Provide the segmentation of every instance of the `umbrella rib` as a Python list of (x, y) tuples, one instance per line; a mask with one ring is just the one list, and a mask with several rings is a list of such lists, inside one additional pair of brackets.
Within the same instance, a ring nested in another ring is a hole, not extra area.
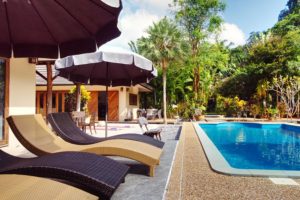
[(47, 24), (43, 18), (40, 14), (38, 10), (37, 10), (35, 5), (33, 1), (31, 1), (32, 6), (33, 8), (36, 12), (42, 21), (46, 28), (48, 32), (52, 38), (55, 42), (55, 43), (59, 43), (58, 42), (52, 33), (50, 29)]
[[(7, 1), (5, 2), (3, 2), (5, 6), (5, 10), (7, 19), (7, 24), (8, 28), (7, 26), (8, 29), (10, 42), (11, 44), (13, 41), (11, 33), (10, 21), (9, 18), (7, 6)], [(11, 50), (13, 50), (12, 48)]]

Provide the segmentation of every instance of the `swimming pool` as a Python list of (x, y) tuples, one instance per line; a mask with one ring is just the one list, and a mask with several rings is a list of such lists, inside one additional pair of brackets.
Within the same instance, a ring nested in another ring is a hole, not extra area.
[(215, 170), (223, 173), (230, 174), (257, 176), (282, 176), (286, 177), (291, 176), (295, 177), (300, 177), (300, 126), (296, 126), (287, 124), (244, 123), (237, 123), (202, 124), (194, 124), (194, 125), (211, 166)]

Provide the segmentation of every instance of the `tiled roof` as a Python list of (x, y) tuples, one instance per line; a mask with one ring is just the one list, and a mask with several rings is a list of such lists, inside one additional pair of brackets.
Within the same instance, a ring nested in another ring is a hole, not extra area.
[[(54, 85), (74, 85), (74, 83), (67, 80), (67, 79), (58, 76), (54, 79), (53, 84)], [(43, 76), (47, 78), (47, 70), (46, 65), (37, 65), (36, 67), (36, 71), (43, 75)], [(45, 85), (47, 85), (47, 81), (43, 78), (37, 73), (36, 74), (36, 85), (40, 86)], [(54, 78), (55, 74), (55, 69), (53, 65), (52, 67), (52, 75)]]

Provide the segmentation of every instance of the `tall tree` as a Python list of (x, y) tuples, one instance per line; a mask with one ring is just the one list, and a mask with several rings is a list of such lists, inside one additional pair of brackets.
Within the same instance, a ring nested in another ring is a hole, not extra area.
[(287, 76), (285, 77), (279, 76), (279, 78), (274, 78), (268, 89), (274, 91), (279, 94), (281, 100), (284, 104), (286, 109), (287, 115), (287, 116), (291, 117), (296, 114), (297, 110), (299, 112), (298, 110), (300, 105), (299, 97), (300, 89), (300, 78), (298, 77), (291, 77)]
[(163, 76), (163, 101), (164, 119), (164, 123), (167, 124), (167, 112), (166, 114), (167, 107), (166, 84), (167, 78), (166, 76), (168, 67), (170, 63), (177, 58), (182, 57), (185, 53), (187, 49), (187, 43), (183, 41), (183, 36), (179, 29), (177, 28), (176, 24), (165, 17), (160, 21), (158, 23), (154, 23), (151, 27), (149, 27), (147, 31), (148, 37), (143, 37), (137, 40), (136, 45), (130, 44), (132, 49), (135, 45), (138, 52), (146, 57), (150, 59), (155, 63), (162, 68)]
[(300, 5), (300, 0), (288, 0), (287, 5), (286, 3), (287, 8), (283, 9), (280, 13), (278, 18), (280, 22), (282, 20), (285, 18), (285, 17), (292, 13), (297, 9), (299, 9)]
[(199, 88), (200, 79), (200, 75), (201, 66), (196, 57), (200, 54), (200, 46), (203, 41), (208, 37), (210, 33), (215, 32), (220, 26), (222, 22), (222, 18), (218, 14), (225, 9), (225, 4), (219, 0), (174, 0), (175, 8), (178, 8), (176, 12), (176, 18), (181, 26), (185, 29), (188, 35), (192, 50), (192, 59), (194, 63), (193, 89), (196, 99), (198, 99), (200, 91)]

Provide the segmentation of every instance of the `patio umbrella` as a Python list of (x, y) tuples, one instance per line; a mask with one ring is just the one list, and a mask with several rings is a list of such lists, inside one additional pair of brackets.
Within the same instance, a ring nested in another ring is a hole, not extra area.
[(58, 75), (66, 78), (71, 81), (76, 82), (93, 85), (106, 85), (106, 114), (105, 119), (106, 123), (105, 132), (105, 136), (107, 136), (108, 100), (108, 86), (131, 86), (140, 83), (149, 82), (153, 78), (157, 76), (157, 71), (154, 67), (151, 61), (140, 55), (123, 49), (109, 48), (102, 48), (97, 52), (93, 53), (70, 56), (62, 59), (58, 59), (55, 63), (55, 67), (58, 72)]
[(118, 16), (122, 7), (120, 0), (1, 0), (0, 4), (0, 57), (8, 58), (12, 56), (12, 51), (14, 57), (32, 57), (55, 58), (71, 55), (96, 51), (97, 47), (120, 35), (117, 25)]
[[(13, 57), (30, 57), (53, 58), (63, 57), (71, 55), (96, 51), (97, 47), (119, 36), (120, 32), (117, 27), (118, 16), (122, 8), (121, 0), (0, 0), (0, 57), (8, 58)], [(49, 62), (47, 65), (47, 112), (51, 112), (52, 106), (52, 90), (51, 92), (52, 82), (51, 65)]]

